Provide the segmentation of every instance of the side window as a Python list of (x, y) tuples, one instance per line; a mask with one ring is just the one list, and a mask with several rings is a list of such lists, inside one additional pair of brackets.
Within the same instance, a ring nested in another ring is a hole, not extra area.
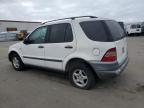
[(137, 28), (141, 28), (141, 25), (139, 24), (137, 24)]
[(45, 38), (47, 30), (47, 29), (46, 25), (45, 27), (41, 27), (35, 30), (28, 38), (33, 44), (45, 43), (43, 42), (45, 42)]
[(66, 23), (61, 23), (63, 24), (57, 24), (51, 25), (51, 31), (49, 41), (51, 43), (57, 43), (68, 42), (72, 41), (73, 38), (72, 33), (71, 27), (70, 24)]
[(131, 29), (133, 29), (137, 28), (137, 25), (131, 25)]
[(80, 24), (84, 32), (89, 39), (96, 41), (107, 42), (108, 41), (108, 37), (107, 30), (105, 30), (105, 27), (102, 21), (86, 21), (84, 22), (80, 22)]
[(73, 36), (72, 29), (70, 24), (67, 24), (66, 32), (65, 37), (65, 42), (72, 42), (73, 40)]

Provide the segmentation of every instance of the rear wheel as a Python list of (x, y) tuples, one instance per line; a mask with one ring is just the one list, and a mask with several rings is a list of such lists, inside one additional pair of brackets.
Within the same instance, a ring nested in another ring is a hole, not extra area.
[(96, 82), (95, 77), (95, 75), (93, 73), (91, 69), (87, 64), (83, 63), (76, 63), (78, 62), (74, 63), (70, 66), (69, 71), (69, 77), (70, 81), (72, 84), (73, 85), (78, 88), (85, 89), (90, 89), (94, 87)]
[(13, 66), (15, 70), (20, 71), (22, 71), (24, 69), (24, 65), (21, 59), (17, 54), (13, 54), (11, 57), (11, 61)]

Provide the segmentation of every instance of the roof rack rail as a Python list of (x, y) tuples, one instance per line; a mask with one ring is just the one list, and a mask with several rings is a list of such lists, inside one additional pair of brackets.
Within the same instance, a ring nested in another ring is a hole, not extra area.
[(77, 18), (89, 17), (92, 18), (99, 18), (95, 16), (78, 16), (76, 17), (72, 17), (59, 19), (48, 21), (47, 21), (41, 24), (47, 24), (45, 23), (56, 21), (61, 20), (70, 19), (75, 20)]

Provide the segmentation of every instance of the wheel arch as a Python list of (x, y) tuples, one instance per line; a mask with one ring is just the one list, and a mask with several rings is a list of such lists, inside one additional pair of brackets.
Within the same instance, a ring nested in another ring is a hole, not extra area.
[(16, 54), (21, 58), (17, 51), (12, 50), (12, 51), (9, 52), (8, 57), (9, 61), (11, 61), (11, 58), (13, 54)]
[(65, 68), (65, 71), (68, 75), (69, 71), (68, 72), (70, 65), (74, 62), (80, 62), (85, 63), (89, 68), (90, 66), (90, 68), (97, 79), (98, 77), (97, 73), (96, 73), (91, 65), (85, 60), (81, 58), (71, 58), (71, 59), (67, 61)]

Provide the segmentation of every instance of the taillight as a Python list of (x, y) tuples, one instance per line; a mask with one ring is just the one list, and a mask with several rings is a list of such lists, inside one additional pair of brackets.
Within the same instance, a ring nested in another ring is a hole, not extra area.
[(101, 61), (104, 62), (111, 62), (117, 60), (117, 57), (116, 48), (112, 48), (108, 50), (103, 57)]

